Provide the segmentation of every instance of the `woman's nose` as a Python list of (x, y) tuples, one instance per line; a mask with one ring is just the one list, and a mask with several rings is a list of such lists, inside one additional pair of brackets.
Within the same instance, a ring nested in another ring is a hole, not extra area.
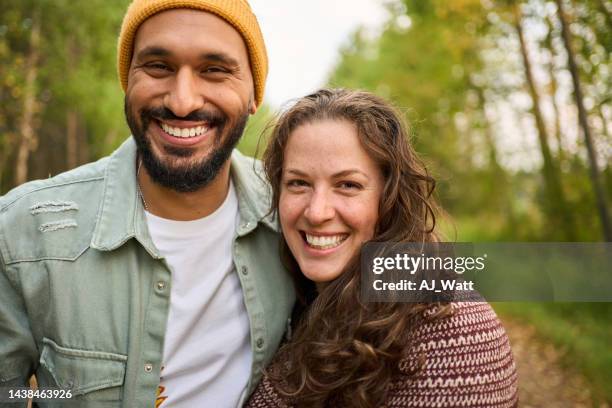
[(315, 191), (312, 195), (310, 200), (305, 210), (304, 215), (311, 224), (321, 224), (333, 218), (335, 214), (334, 208), (328, 193), (324, 191)]

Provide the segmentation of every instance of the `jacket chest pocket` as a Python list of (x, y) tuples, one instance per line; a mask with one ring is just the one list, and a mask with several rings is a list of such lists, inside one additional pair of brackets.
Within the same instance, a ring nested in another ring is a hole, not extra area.
[(60, 346), (48, 338), (43, 338), (43, 347), (40, 359), (40, 363), (46, 370), (57, 387), (71, 390), (72, 394), (76, 400), (117, 401), (121, 400), (127, 360), (127, 356), (119, 354), (68, 348)]

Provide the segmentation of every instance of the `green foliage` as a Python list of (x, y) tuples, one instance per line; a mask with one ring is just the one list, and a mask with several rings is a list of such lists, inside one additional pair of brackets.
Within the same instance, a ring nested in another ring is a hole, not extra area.
[(244, 154), (254, 157), (260, 158), (265, 148), (270, 127), (273, 122), (274, 116), (268, 105), (263, 104), (257, 111), (256, 114), (250, 117), (243, 135), (237, 147)]
[[(329, 80), (329, 85), (367, 89), (390, 99), (403, 108), (415, 135), (413, 143), (439, 181), (438, 193), (443, 205), (456, 220), (458, 236), (478, 240), (565, 240), (559, 225), (568, 222), (549, 210), (557, 204), (539, 170), (531, 166), (514, 168), (505, 166), (503, 148), (498, 141), (504, 138), (518, 139), (525, 125), (513, 132), (508, 125), (494, 122), (501, 119), (500, 111), (514, 110), (519, 121), (532, 120), (528, 105), (519, 106), (511, 101), (530, 97), (525, 91), (524, 76), (512, 12), (515, 4), (523, 11), (527, 36), (537, 37), (553, 21), (552, 30), (539, 42), (541, 59), (551, 58), (547, 47), (555, 46), (555, 55), (564, 55), (554, 3), (541, 0), (531, 0), (526, 2), (465, 0), (458, 1), (428, 0), (404, 0), (389, 3), (391, 17), (381, 34), (373, 39), (358, 29), (341, 50), (341, 57)], [(583, 75), (595, 122), (601, 122), (599, 107), (606, 102), (603, 94), (610, 96), (610, 56), (603, 51), (609, 48), (610, 29), (604, 25), (607, 18), (599, 0), (579, 2), (574, 11), (578, 22), (574, 24), (577, 47), (583, 57)], [(577, 240), (601, 240), (601, 231), (580, 135), (572, 135), (579, 145), (570, 151), (557, 149), (563, 156), (553, 157), (554, 165), (561, 168), (561, 189), (569, 201), (569, 209), (577, 224)], [(561, 86), (560, 92), (553, 96), (566, 104), (571, 103), (571, 89)], [(568, 74), (561, 58), (554, 61), (554, 75)], [(559, 123), (566, 129), (572, 119), (566, 115), (567, 109), (562, 106)], [(526, 162), (539, 155), (526, 150), (521, 160)], [(530, 137), (537, 141), (535, 129), (530, 126), (523, 138)], [(544, 94), (538, 103), (549, 104), (552, 95)], [(491, 118), (490, 111), (498, 112), (497, 118)], [(612, 191), (607, 189), (608, 199), (612, 199)], [(534, 42), (528, 38), (528, 46), (532, 47)]]
[[(116, 42), (122, 17), (129, 0), (92, 0), (85, 2), (62, 0), (13, 1), (2, 0), (0, 19), (0, 143), (2, 161), (0, 165), (0, 194), (12, 186), (11, 170), (16, 148), (19, 142), (19, 121), (23, 110), (26, 64), (31, 53), (37, 51), (35, 94), (36, 106), (34, 126), (38, 140), (38, 146), (30, 160), (31, 178), (45, 177), (67, 169), (66, 145), (67, 113), (72, 111), (78, 119), (79, 156), (74, 162), (79, 163), (87, 162), (111, 151), (127, 133), (123, 117), (122, 92), (118, 83), (116, 71)], [(37, 50), (33, 50), (30, 43), (30, 33), (34, 18), (40, 18), (41, 42)]]

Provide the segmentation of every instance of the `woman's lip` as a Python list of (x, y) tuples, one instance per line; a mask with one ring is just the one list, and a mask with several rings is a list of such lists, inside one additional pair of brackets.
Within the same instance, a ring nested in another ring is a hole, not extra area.
[(172, 145), (186, 147), (195, 145), (199, 143), (205, 139), (211, 136), (211, 132), (213, 132), (215, 128), (210, 128), (200, 136), (196, 136), (187, 138), (182, 138), (173, 136), (165, 132), (161, 127), (159, 122), (155, 120), (150, 122), (149, 129), (154, 131), (156, 133), (167, 143)]
[(344, 244), (348, 241), (348, 234), (343, 234), (347, 236), (340, 244), (334, 247), (326, 249), (318, 249), (313, 247), (308, 244), (304, 236), (302, 236), (302, 241), (307, 254), (315, 256), (325, 256), (333, 253), (342, 248)]
[(334, 236), (345, 235), (349, 235), (348, 233), (344, 232), (330, 232), (332, 233), (326, 232), (311, 232), (303, 230), (299, 232), (313, 236), (321, 237)]

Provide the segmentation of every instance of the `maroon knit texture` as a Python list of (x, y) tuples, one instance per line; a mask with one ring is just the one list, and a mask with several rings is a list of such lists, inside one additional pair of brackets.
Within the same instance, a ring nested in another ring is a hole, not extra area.
[[(400, 372), (408, 374), (416, 361), (424, 357), (424, 364), (415, 375), (402, 375), (392, 380), (385, 402), (380, 408), (420, 407), (425, 408), (459, 407), (470, 408), (482, 407), (491, 408), (508, 408), (518, 406), (517, 381), (516, 368), (508, 338), (501, 323), (489, 304), (485, 302), (461, 302), (452, 304), (453, 314), (447, 317), (431, 321), (427, 319), (413, 329), (411, 345), (407, 351), (407, 357), (399, 362)], [(246, 405), (247, 408), (289, 407), (287, 400), (281, 397), (265, 375)]]

